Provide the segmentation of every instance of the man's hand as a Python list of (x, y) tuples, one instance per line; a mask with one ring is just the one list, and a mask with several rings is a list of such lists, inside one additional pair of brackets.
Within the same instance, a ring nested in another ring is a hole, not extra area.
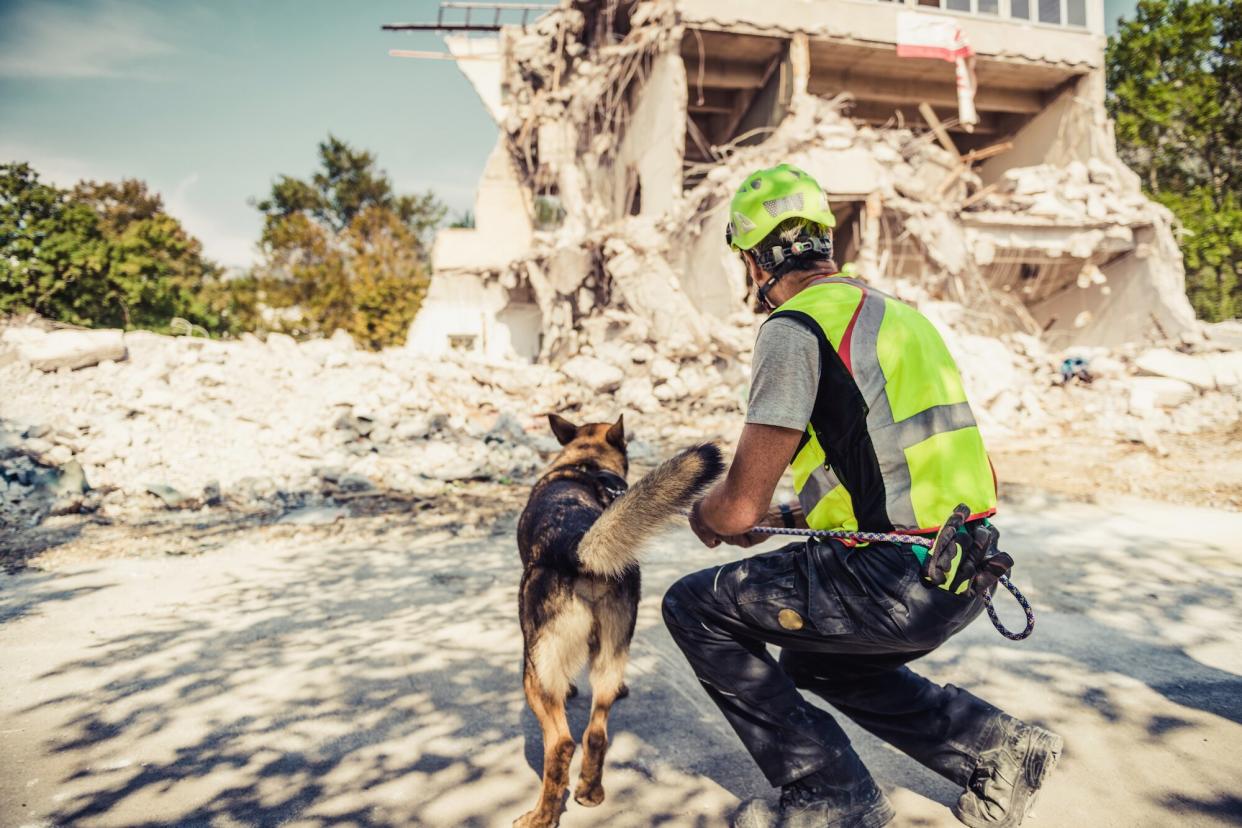
[[(743, 548), (748, 548), (765, 540), (768, 536), (755, 533), (745, 533), (725, 536), (717, 533), (705, 524), (700, 513), (701, 500), (693, 506), (689, 515), (689, 523), (692, 530), (703, 544), (709, 548), (714, 548), (722, 543)], [(770, 524), (765, 521), (762, 525), (781, 525), (779, 524)]]
[(700, 500), (693, 505), (688, 518), (690, 527), (701, 542), (708, 548), (714, 548), (720, 544), (722, 539), (718, 534), (704, 523), (701, 516), (702, 501)]

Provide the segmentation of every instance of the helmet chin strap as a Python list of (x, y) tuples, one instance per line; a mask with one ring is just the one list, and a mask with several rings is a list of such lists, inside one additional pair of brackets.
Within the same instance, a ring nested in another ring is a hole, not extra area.
[(771, 290), (784, 275), (774, 275), (766, 282), (758, 288), (757, 294), (762, 303), (766, 306), (769, 312), (775, 309), (775, 306), (769, 298), (768, 295)]

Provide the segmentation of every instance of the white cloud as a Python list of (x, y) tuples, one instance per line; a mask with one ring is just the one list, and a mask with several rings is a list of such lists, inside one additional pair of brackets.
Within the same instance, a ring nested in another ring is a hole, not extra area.
[(190, 191), (199, 180), (198, 172), (193, 172), (182, 179), (171, 192), (164, 196), (165, 209), (171, 215), (179, 219), (186, 230), (202, 242), (204, 255), (228, 267), (246, 268), (256, 260), (256, 247), (257, 229), (254, 237), (242, 235), (232, 228), (226, 228), (214, 217), (201, 210), (191, 196)]
[(119, 171), (86, 162), (82, 159), (50, 153), (40, 148), (22, 144), (0, 143), (0, 163), (25, 162), (31, 165), (41, 180), (65, 189), (71, 188), (80, 180), (116, 180), (124, 177)]
[[(246, 268), (257, 260), (256, 243), (259, 227), (242, 229), (228, 226), (216, 216), (201, 207), (190, 191), (199, 181), (198, 172), (184, 176), (171, 191), (162, 194), (165, 210), (180, 221), (187, 231), (202, 242), (205, 256), (228, 267)], [(0, 142), (0, 163), (19, 161), (28, 162), (44, 181), (65, 189), (71, 188), (81, 180), (118, 181), (128, 176), (122, 171), (106, 166), (90, 163), (78, 158), (57, 155), (29, 146)], [(248, 223), (256, 223), (255, 217), (247, 214)], [(154, 182), (148, 182), (157, 192)]]
[(173, 47), (155, 35), (153, 21), (144, 11), (109, 0), (83, 8), (48, 2), (32, 2), (28, 0), (8, 7), (0, 18), (0, 77), (39, 78), (85, 78), (135, 76), (134, 62), (171, 52)]

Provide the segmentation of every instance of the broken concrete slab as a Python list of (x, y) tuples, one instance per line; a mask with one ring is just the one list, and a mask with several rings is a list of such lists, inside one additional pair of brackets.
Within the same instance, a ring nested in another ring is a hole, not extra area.
[(590, 356), (577, 356), (564, 363), (560, 369), (566, 376), (598, 393), (610, 392), (618, 388), (624, 379), (624, 373), (615, 365)]
[(1167, 377), (1134, 377), (1129, 380), (1129, 412), (1141, 416), (1159, 408), (1165, 409), (1176, 408), (1198, 395), (1196, 389), (1190, 384), (1181, 380)]
[(49, 372), (64, 368), (72, 370), (92, 366), (106, 360), (118, 361), (124, 359), (127, 353), (122, 330), (56, 330), (32, 337), (19, 346), (20, 356), (33, 367), (42, 371)]
[(1176, 379), (1187, 383), (1201, 390), (1211, 390), (1217, 387), (1212, 366), (1203, 359), (1162, 348), (1146, 350), (1136, 358), (1135, 363), (1140, 372), (1149, 375)]

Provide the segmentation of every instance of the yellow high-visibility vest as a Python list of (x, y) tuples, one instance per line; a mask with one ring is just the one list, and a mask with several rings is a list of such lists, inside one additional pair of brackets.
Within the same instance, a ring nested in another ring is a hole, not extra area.
[(936, 328), (919, 311), (854, 279), (832, 278), (808, 287), (776, 309), (770, 317), (796, 320), (812, 331), (820, 342), (821, 366), (819, 387), (811, 419), (791, 465), (794, 485), (809, 526), (814, 529), (927, 532), (936, 530), (957, 505), (967, 503), (974, 518), (996, 513), (996, 481), (982, 439), (966, 397), (959, 370)]

